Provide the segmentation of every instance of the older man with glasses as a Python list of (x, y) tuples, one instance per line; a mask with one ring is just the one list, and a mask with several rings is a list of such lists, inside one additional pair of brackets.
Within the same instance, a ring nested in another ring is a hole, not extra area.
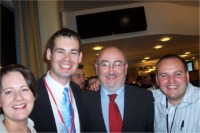
[(100, 89), (97, 91), (90, 91), (83, 94), (83, 103), (84, 111), (83, 109), (84, 123), (84, 131), (89, 132), (153, 132), (154, 114), (154, 101), (152, 93), (148, 91), (132, 86), (125, 84), (125, 82), (128, 66), (126, 58), (123, 52), (119, 49), (115, 47), (110, 47), (103, 49), (100, 53), (98, 57), (95, 65), (97, 74), (99, 78), (100, 82)]

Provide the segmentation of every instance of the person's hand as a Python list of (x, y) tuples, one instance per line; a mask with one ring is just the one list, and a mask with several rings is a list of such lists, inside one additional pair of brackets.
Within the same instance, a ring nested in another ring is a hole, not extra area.
[(89, 86), (89, 90), (94, 91), (98, 91), (99, 90), (100, 82), (101, 81), (97, 80)]

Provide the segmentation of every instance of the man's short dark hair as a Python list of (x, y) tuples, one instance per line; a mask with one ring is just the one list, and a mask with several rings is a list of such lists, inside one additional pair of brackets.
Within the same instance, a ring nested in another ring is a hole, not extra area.
[(65, 37), (72, 38), (76, 39), (79, 43), (79, 49), (80, 51), (81, 43), (81, 39), (79, 35), (74, 31), (70, 29), (66, 28), (63, 28), (59, 30), (52, 35), (49, 41), (49, 47), (47, 48), (50, 48), (51, 52), (52, 52), (55, 45), (55, 39), (58, 37)]
[(160, 58), (158, 62), (156, 64), (156, 73), (158, 73), (158, 69), (157, 71), (159, 63), (164, 60), (166, 59), (170, 59), (171, 57), (171, 59), (175, 58), (181, 61), (183, 65), (186, 72), (188, 71), (188, 69), (186, 61), (182, 58), (175, 54), (168, 54)]
[(83, 64), (79, 64), (77, 69), (84, 69), (84, 65)]

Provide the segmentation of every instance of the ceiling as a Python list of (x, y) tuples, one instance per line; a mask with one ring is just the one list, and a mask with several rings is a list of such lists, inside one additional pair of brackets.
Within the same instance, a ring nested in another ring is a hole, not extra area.
[[(127, 57), (129, 65), (129, 68), (143, 67), (144, 66), (150, 65), (154, 65), (157, 60), (157, 59), (166, 54), (172, 53), (175, 54), (181, 55), (190, 50), (191, 54), (186, 58), (190, 59), (194, 56), (198, 56), (199, 54), (199, 35), (193, 36), (171, 34), (165, 35), (161, 34), (159, 35), (152, 35), (137, 37), (133, 37), (124, 39), (120, 39), (108, 41), (104, 41), (92, 43), (88, 43), (84, 44), (82, 48), (84, 56), (83, 60), (87, 61), (87, 63), (94, 63), (96, 58), (96, 53), (97, 55), (98, 51), (94, 51), (93, 52), (92, 47), (98, 45), (105, 47), (112, 46), (116, 46), (123, 50)], [(76, 11), (95, 8), (110, 6), (126, 4), (137, 2), (139, 1), (108, 1), (104, 2), (100, 1), (64, 1), (64, 4), (65, 10), (70, 11)], [(163, 47), (164, 48), (156, 50), (153, 48), (156, 44), (161, 43), (160, 41), (159, 41), (162, 36), (167, 36), (171, 37), (171, 40), (167, 42), (162, 43)], [(185, 2), (178, 3), (181, 4), (189, 6), (199, 6), (199, 2), (197, 1), (185, 1)], [(146, 63), (141, 63), (141, 59), (142, 60), (147, 56), (151, 57), (150, 58)], [(174, 2), (177, 3), (179, 2)]]
[[(64, 10), (67, 11), (76, 11), (90, 9), (105, 7), (121, 5), (125, 5), (134, 3), (143, 2), (152, 2), (152, 0), (124, 0), (126, 1), (120, 0), (122, 1), (118, 0), (112, 1), (114, 0), (109, 1), (105, 0), (91, 0), (87, 1), (81, 0), (74, 0), (72, 1), (68, 0), (64, 0)], [(192, 6), (199, 6), (199, 1), (197, 0), (193, 0), (189, 1), (189, 0), (188, 1), (178, 0), (174, 1), (170, 0), (166, 2), (170, 3), (175, 3), (183, 5)], [(165, 2), (167, 1), (165, 0), (161, 0), (157, 1), (154, 2)]]

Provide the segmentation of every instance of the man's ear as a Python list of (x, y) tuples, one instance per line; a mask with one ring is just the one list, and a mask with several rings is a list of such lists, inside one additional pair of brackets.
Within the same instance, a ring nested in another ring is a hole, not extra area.
[(189, 83), (190, 81), (190, 76), (188, 70), (186, 74), (187, 80)]
[[(2, 105), (1, 102), (1, 98), (0, 100), (0, 112), (1, 110)], [(0, 113), (1, 115), (1, 111)]]
[(125, 70), (127, 75), (128, 66), (128, 63), (125, 64)]
[(82, 53), (81, 51), (79, 54), (79, 63), (81, 63), (83, 54)]
[(158, 76), (157, 75), (155, 76), (157, 85), (159, 86)]
[(47, 60), (51, 60), (51, 50), (48, 48), (46, 52), (46, 58)]
[(97, 63), (95, 63), (96, 75), (98, 75), (98, 67)]

